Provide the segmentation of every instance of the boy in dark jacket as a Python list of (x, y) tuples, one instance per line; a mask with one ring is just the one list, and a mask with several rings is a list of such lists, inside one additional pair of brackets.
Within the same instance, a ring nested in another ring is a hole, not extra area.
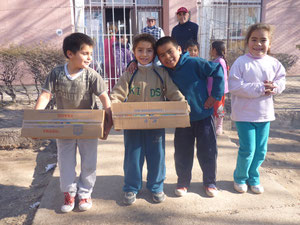
[[(190, 57), (188, 53), (182, 54), (181, 48), (173, 37), (166, 36), (158, 40), (156, 44), (156, 51), (160, 61), (167, 70), (173, 81), (186, 98), (191, 108), (190, 118), (191, 122), (191, 127), (185, 128), (176, 128), (174, 141), (175, 149), (175, 165), (178, 178), (177, 185), (175, 192), (176, 196), (182, 196), (186, 194), (191, 180), (191, 172), (193, 164), (194, 150), (194, 144), (196, 139), (197, 151), (197, 157), (203, 172), (203, 182), (207, 196), (213, 197), (218, 194), (218, 190), (216, 186), (216, 173), (217, 149), (215, 129), (212, 115), (214, 102), (221, 99), (224, 92), (224, 78), (223, 70), (220, 64), (207, 61), (197, 57)], [(213, 77), (213, 86), (211, 96), (208, 95), (207, 88), (207, 77)]]

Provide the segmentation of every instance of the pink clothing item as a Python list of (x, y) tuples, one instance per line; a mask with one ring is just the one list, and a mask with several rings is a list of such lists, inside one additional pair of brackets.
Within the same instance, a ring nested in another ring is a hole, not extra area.
[[(114, 76), (115, 71), (114, 68), (114, 63), (113, 45), (115, 42), (116, 39), (113, 35), (112, 37), (104, 39), (104, 45), (105, 63), (105, 67), (106, 77), (109, 77)], [(113, 70), (112, 68), (113, 66)]]
[[(228, 87), (228, 83), (227, 66), (225, 60), (221, 57), (219, 57), (214, 60), (213, 61), (213, 62), (220, 63), (223, 69), (224, 73), (224, 94), (228, 93), (229, 91)], [(213, 83), (213, 79), (212, 77), (208, 77), (207, 80), (207, 86), (209, 97), (211, 94), (211, 92)]]

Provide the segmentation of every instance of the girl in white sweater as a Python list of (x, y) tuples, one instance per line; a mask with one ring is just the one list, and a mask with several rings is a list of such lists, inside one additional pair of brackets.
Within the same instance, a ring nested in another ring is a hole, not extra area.
[(284, 68), (278, 60), (268, 55), (271, 43), (272, 29), (269, 24), (258, 23), (249, 27), (245, 40), (248, 49), (248, 53), (240, 57), (235, 61), (230, 70), (229, 81), (229, 90), (232, 96), (231, 107), (232, 111), (231, 118), (236, 124), (240, 145), (237, 160), (236, 168), (234, 172), (234, 189), (241, 193), (247, 192), (248, 184), (253, 192), (259, 194), (264, 192), (264, 189), (260, 182), (259, 168), (265, 158), (267, 151), (267, 144), (269, 135), (270, 121), (275, 120), (275, 116), (273, 102), (273, 95), (281, 93), (285, 88), (285, 77), (286, 73)]

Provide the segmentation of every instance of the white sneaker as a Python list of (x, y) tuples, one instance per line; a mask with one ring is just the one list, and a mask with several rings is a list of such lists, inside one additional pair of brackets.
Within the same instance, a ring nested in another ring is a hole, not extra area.
[(234, 183), (234, 188), (237, 192), (242, 193), (243, 193), (247, 192), (248, 188), (247, 184), (239, 184), (235, 182)]
[(219, 193), (219, 189), (218, 191), (217, 187), (205, 187), (206, 194), (210, 197), (216, 197)]
[(75, 197), (74, 193), (73, 195), (68, 192), (64, 192), (64, 205), (61, 206), (61, 210), (64, 214), (65, 213), (69, 212), (73, 210), (75, 205)]
[(262, 185), (257, 185), (253, 186), (250, 186), (251, 191), (256, 194), (262, 194), (264, 191), (264, 189)]
[(88, 198), (84, 199), (80, 199), (79, 206), (79, 210), (81, 211), (85, 211), (89, 210), (92, 206), (92, 202), (91, 198)]
[(182, 187), (180, 188), (176, 188), (175, 191), (175, 195), (179, 197), (181, 197), (187, 194), (187, 188), (186, 187)]

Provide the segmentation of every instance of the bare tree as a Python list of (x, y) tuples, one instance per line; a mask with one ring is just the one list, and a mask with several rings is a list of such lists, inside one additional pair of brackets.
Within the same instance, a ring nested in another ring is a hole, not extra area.
[(17, 46), (11, 46), (8, 48), (4, 48), (0, 49), (0, 77), (1, 87), (0, 91), (2, 96), (2, 101), (3, 99), (3, 93), (5, 93), (11, 97), (13, 102), (16, 102), (16, 90), (14, 86), (13, 87), (13, 82), (14, 82), (20, 69), (19, 63), (21, 58), (22, 52), (22, 48), (21, 48)]

